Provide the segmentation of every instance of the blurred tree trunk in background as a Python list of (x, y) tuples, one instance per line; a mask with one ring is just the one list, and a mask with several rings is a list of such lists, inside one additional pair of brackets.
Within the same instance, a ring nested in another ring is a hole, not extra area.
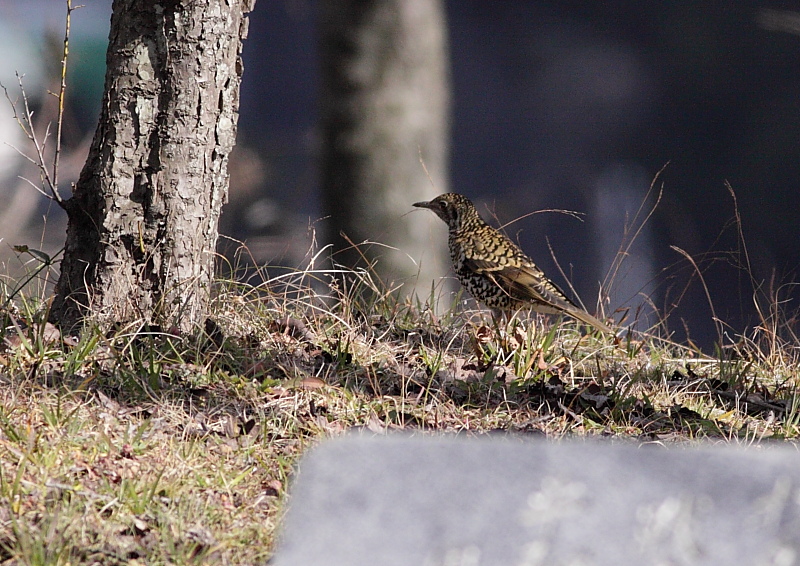
[[(449, 273), (444, 230), (432, 229), (433, 215), (409, 214), (412, 204), (447, 191), (450, 85), (445, 15), (441, 0), (322, 0), (319, 23), (321, 40), (322, 189), (323, 209), (327, 224), (326, 243), (334, 243), (333, 262), (350, 267), (372, 263), (383, 282), (405, 283), (404, 293), (416, 287), (421, 296), (430, 292), (431, 283)], [(386, 245), (365, 244), (353, 249), (342, 234), (357, 245), (368, 241)], [(420, 156), (431, 175), (429, 179), (420, 162)]]
[(69, 329), (89, 314), (98, 315), (100, 322), (141, 320), (188, 330), (205, 317), (214, 271), (214, 258), (220, 209), (227, 198), (228, 177), (227, 160), (235, 141), (242, 67), (240, 55), (247, 28), (247, 15), (255, 0), (211, 0), (207, 1), (114, 0), (110, 33), (105, 88), (102, 111), (89, 156), (67, 205), (68, 221), (67, 239), (50, 319)]

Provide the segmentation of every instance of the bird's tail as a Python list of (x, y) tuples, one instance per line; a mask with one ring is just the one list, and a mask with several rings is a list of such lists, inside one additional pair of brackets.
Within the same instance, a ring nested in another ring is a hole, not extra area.
[(579, 321), (595, 328), (605, 333), (615, 336), (616, 332), (612, 327), (590, 314), (583, 310), (578, 308), (567, 308), (565, 312)]

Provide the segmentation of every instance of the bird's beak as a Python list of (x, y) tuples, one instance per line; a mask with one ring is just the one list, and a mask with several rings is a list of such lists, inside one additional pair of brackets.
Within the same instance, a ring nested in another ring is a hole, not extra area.
[(433, 207), (431, 201), (421, 201), (423, 202), (418, 202), (413, 204), (412, 206), (422, 208), (432, 209)]

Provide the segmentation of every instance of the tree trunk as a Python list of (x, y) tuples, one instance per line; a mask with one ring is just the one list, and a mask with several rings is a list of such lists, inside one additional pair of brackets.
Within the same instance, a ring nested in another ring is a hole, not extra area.
[(218, 220), (222, 204), (227, 200), (228, 175), (227, 160), (235, 141), (242, 64), (240, 54), (254, 0), (114, 0), (109, 41), (105, 90), (100, 120), (88, 158), (67, 205), (68, 221), (67, 239), (50, 319), (69, 329), (89, 314), (96, 315), (101, 324), (141, 320), (188, 330), (205, 317), (213, 276)]
[[(412, 204), (448, 191), (449, 79), (444, 9), (440, 0), (322, 0), (320, 18), (322, 69), (322, 190), (324, 215), (329, 218), (326, 241), (335, 245), (334, 262), (351, 267), (367, 260), (385, 282), (403, 282), (409, 291), (416, 285), (422, 294), (430, 291), (431, 280), (440, 280), (448, 271), (445, 231), (433, 227), (433, 215), (409, 214)], [(431, 176), (430, 180), (419, 159), (423, 160)], [(359, 246), (356, 250), (340, 233)], [(364, 241), (389, 245), (368, 245)]]

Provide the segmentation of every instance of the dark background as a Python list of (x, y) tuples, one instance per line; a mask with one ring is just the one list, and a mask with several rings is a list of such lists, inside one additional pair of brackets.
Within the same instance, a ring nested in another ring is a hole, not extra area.
[[(585, 303), (593, 305), (598, 286), (623, 238), (622, 226), (631, 219), (657, 172), (668, 164), (658, 182), (664, 195), (634, 254), (619, 279), (624, 292), (612, 296), (612, 307), (637, 304), (636, 291), (644, 290), (681, 337), (687, 319), (691, 337), (707, 346), (716, 336), (707, 299), (696, 273), (686, 294), (683, 289), (695, 269), (671, 245), (690, 253), (702, 271), (718, 317), (738, 331), (757, 322), (750, 275), (740, 267), (745, 263), (727, 180), (735, 192), (755, 281), (791, 283), (800, 259), (798, 250), (800, 103), (800, 12), (785, 13), (790, 4), (754, 2), (520, 1), (503, 3), (457, 0), (447, 2), (453, 81), (451, 189), (476, 199), (485, 218), (495, 214), (502, 223), (538, 209), (570, 209), (587, 214), (584, 223), (560, 214), (537, 214), (505, 228), (560, 283), (546, 240)], [(245, 51), (246, 71), (242, 94), (241, 141), (257, 149), (267, 169), (263, 190), (300, 217), (316, 219), (317, 178), (315, 10), (313, 2), (272, 1), (258, 3)], [(792, 296), (791, 286), (781, 296)]]

